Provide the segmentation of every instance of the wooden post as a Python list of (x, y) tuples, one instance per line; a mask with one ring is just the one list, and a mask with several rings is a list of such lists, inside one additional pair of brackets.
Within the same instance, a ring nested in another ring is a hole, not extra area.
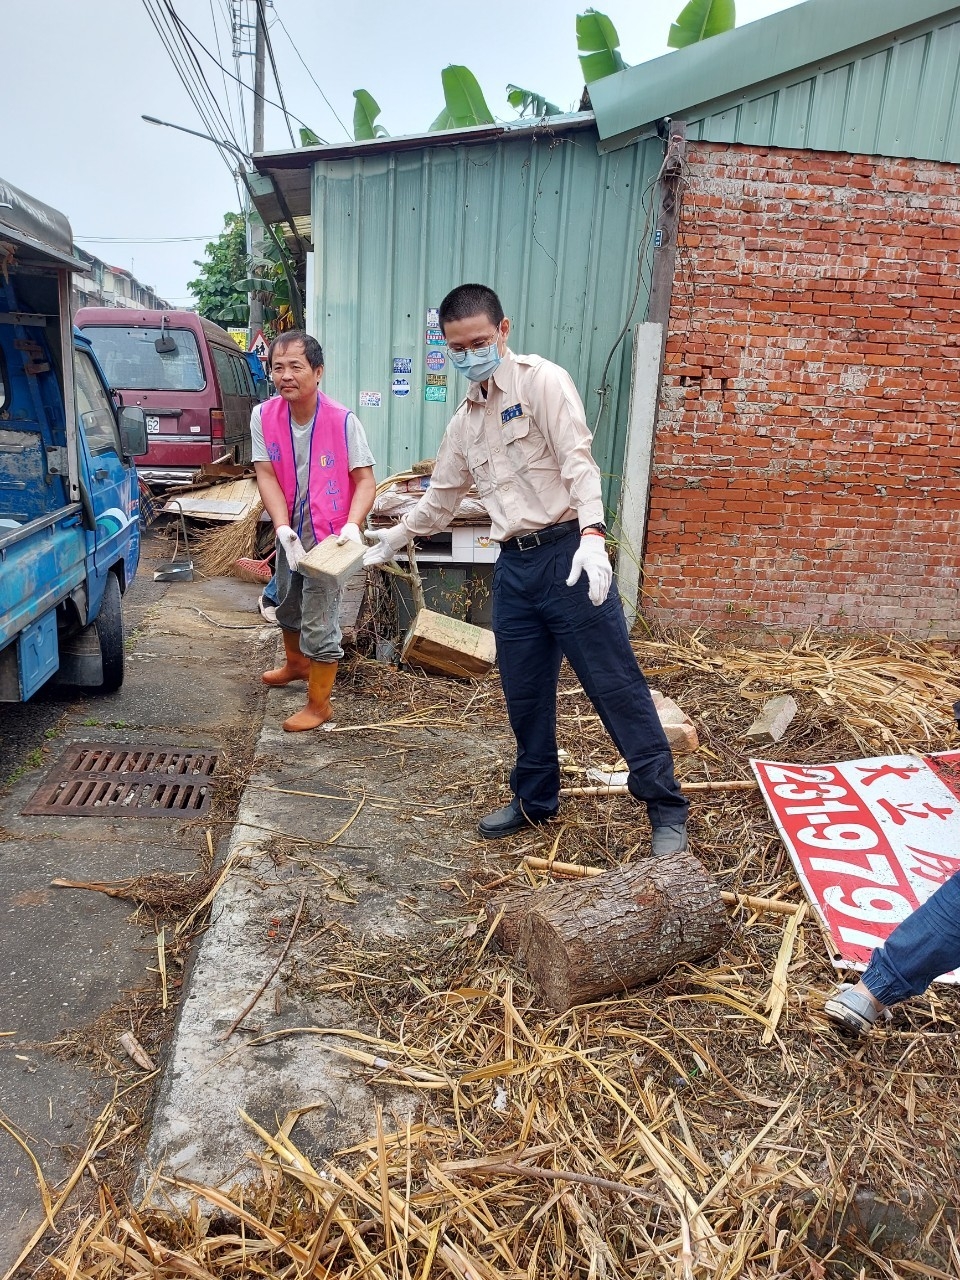
[[(630, 420), (625, 455), (617, 533), (627, 543), (622, 552), (627, 563), (617, 573), (628, 619), (631, 623), (636, 614), (642, 577), (649, 498), (649, 483), (652, 467), (675, 273), (678, 230), (682, 199), (682, 177), (687, 129), (683, 121), (671, 121), (660, 187), (660, 199), (650, 288), (645, 325), (636, 327)], [(631, 436), (642, 431), (642, 438), (632, 440)], [(650, 349), (655, 342), (658, 346), (656, 353)]]

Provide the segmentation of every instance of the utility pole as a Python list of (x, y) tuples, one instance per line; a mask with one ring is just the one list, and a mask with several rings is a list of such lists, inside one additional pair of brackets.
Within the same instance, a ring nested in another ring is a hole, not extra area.
[[(252, 147), (254, 154), (264, 151), (264, 103), (266, 42), (265, 38), (266, 16), (264, 0), (255, 0), (256, 19), (255, 24), (255, 52)], [(254, 264), (263, 259), (263, 226), (258, 222), (251, 222), (252, 205), (248, 191), (246, 198), (246, 204), (249, 252)], [(256, 294), (250, 294), (249, 347), (263, 325), (263, 310), (261, 301)]]

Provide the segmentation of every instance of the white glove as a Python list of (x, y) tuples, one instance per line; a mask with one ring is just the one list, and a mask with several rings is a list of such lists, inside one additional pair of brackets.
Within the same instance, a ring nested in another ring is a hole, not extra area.
[(349, 522), (343, 526), (343, 527), (337, 539), (337, 546), (343, 546), (349, 541), (361, 546), (363, 545), (363, 539), (359, 528), (355, 523)]
[(388, 530), (367, 531), (366, 537), (374, 544), (366, 550), (363, 560), (363, 567), (368, 568), (374, 567), (391, 562), (395, 559), (396, 552), (388, 540)]
[(283, 548), (290, 571), (295, 573), (306, 554), (305, 550), (299, 537), (290, 526), (282, 526), (276, 529), (276, 540)]
[(605, 539), (597, 535), (587, 534), (582, 536), (580, 544), (574, 555), (570, 574), (566, 581), (566, 585), (572, 587), (578, 582), (582, 573), (586, 573), (589, 586), (588, 594), (591, 602), (596, 606), (601, 605), (607, 597), (612, 583), (613, 572), (605, 547)]

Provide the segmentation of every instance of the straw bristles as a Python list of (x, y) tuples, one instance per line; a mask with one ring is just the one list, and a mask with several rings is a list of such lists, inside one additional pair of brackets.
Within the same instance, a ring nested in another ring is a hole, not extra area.
[(263, 508), (262, 502), (257, 500), (240, 520), (218, 526), (202, 534), (197, 540), (196, 565), (205, 577), (236, 576), (236, 561), (242, 558), (254, 556), (257, 550), (257, 539)]

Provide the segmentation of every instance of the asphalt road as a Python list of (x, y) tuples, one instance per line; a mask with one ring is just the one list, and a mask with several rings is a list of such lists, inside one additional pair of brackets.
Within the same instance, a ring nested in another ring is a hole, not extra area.
[[(118, 1086), (134, 1088), (110, 1122), (120, 1129), (148, 1109), (155, 1081), (132, 1064), (119, 1046), (119, 1034), (132, 1028), (159, 1061), (171, 1034), (176, 1001), (163, 1013), (158, 1004), (157, 923), (149, 912), (133, 915), (133, 903), (100, 892), (54, 885), (52, 881), (107, 882), (160, 874), (190, 875), (207, 866), (209, 840), (219, 847), (233, 829), (237, 782), (242, 779), (261, 722), (265, 691), (259, 673), (276, 652), (276, 632), (264, 626), (255, 608), (258, 588), (230, 579), (164, 585), (153, 582), (153, 561), (165, 558), (162, 543), (150, 538), (125, 604), (127, 666), (122, 689), (105, 696), (53, 685), (26, 704), (0, 704), (0, 1120), (0, 1275), (13, 1263), (42, 1220), (42, 1207), (28, 1146), (53, 1187), (63, 1186), (82, 1153), (92, 1125)], [(140, 816), (131, 809), (83, 815), (23, 814), (37, 788), (54, 774), (62, 754), (77, 740), (112, 742), (129, 749), (157, 746), (221, 751), (222, 786), (214, 788), (214, 806), (199, 822), (188, 815)], [(88, 1179), (77, 1190), (83, 1204), (94, 1185)], [(171, 962), (170, 982), (179, 985), (181, 971)], [(67, 1230), (69, 1214), (57, 1225)]]
[[(100, 699), (94, 693), (51, 680), (26, 703), (0, 703), (0, 788), (17, 778), (23, 769), (38, 759), (36, 753), (58, 735), (58, 728), (68, 714), (83, 720), (86, 704), (90, 704), (92, 716)], [(143, 539), (140, 568), (123, 601), (125, 633), (130, 643), (148, 609), (163, 597), (170, 584), (153, 582), (152, 562), (163, 558), (163, 542), (148, 532)]]

